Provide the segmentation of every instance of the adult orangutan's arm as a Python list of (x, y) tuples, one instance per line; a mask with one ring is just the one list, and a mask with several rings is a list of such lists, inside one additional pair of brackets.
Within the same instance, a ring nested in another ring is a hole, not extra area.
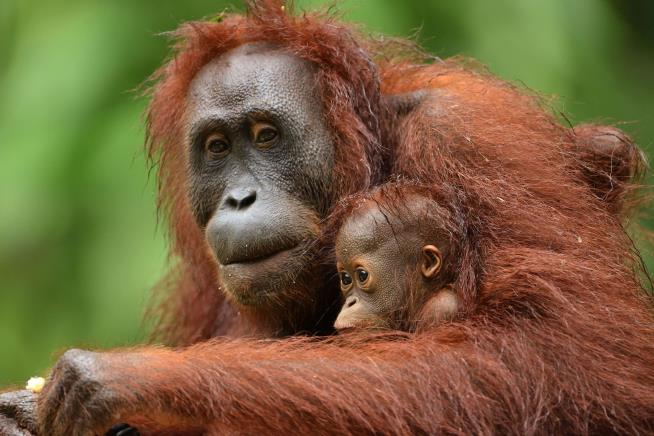
[[(121, 421), (136, 425), (144, 434), (164, 428), (189, 431), (240, 432), (339, 434), (382, 432), (396, 434), (452, 433), (501, 434), (613, 432), (624, 433), (654, 429), (653, 356), (649, 310), (636, 293), (612, 287), (610, 294), (592, 280), (598, 273), (592, 262), (581, 262), (578, 268), (561, 268), (563, 256), (543, 250), (497, 252), (497, 257), (515, 268), (495, 265), (481, 296), (482, 313), (470, 314), (464, 322), (446, 323), (424, 333), (399, 336), (364, 334), (322, 340), (306, 338), (261, 341), (251, 340), (212, 341), (184, 349), (144, 348), (104, 353), (71, 350), (60, 359), (38, 400), (39, 424), (42, 435), (98, 433)], [(571, 291), (581, 283), (585, 284), (581, 293)]]
[[(371, 342), (339, 340), (334, 343), (321, 343), (304, 339), (260, 342), (252, 341), (211, 342), (179, 351), (151, 348), (105, 353), (71, 350), (60, 359), (39, 401), (41, 434), (84, 434), (88, 431), (102, 432), (116, 422), (142, 422), (145, 417), (163, 427), (182, 429), (218, 428), (223, 431), (233, 428), (247, 433), (257, 431), (346, 432), (382, 429), (398, 432), (430, 431), (446, 424), (447, 414), (458, 401), (446, 404), (449, 395), (466, 395), (473, 387), (470, 368), (484, 364), (463, 347), (438, 344), (443, 335), (409, 339), (386, 339)], [(495, 409), (490, 403), (476, 407)], [(407, 381), (407, 370), (413, 374)], [(436, 376), (447, 372), (447, 377)]]

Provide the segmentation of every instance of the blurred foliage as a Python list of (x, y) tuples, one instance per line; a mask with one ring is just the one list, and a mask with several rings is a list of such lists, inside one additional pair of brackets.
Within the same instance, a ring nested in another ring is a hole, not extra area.
[[(47, 369), (57, 352), (72, 346), (106, 347), (136, 343), (145, 337), (138, 325), (151, 287), (163, 273), (166, 261), (165, 242), (155, 214), (154, 182), (148, 174), (141, 149), (143, 140), (142, 113), (147, 102), (133, 92), (167, 56), (167, 38), (157, 35), (187, 20), (210, 16), (225, 9), (232, 2), (211, 0), (179, 1), (171, 0), (1, 0), (0, 9), (0, 385), (18, 383)], [(557, 106), (574, 123), (585, 121), (620, 122), (652, 155), (654, 135), (654, 3), (648, 1), (552, 0), (462, 0), (457, 2), (430, 0), (354, 0), (341, 2), (340, 10), (346, 19), (361, 23), (370, 31), (417, 38), (431, 52), (442, 57), (461, 54), (479, 59), (498, 75), (544, 93), (559, 95)], [(300, 8), (327, 4), (317, 0), (296, 2)], [(645, 225), (652, 226), (651, 214), (646, 214)]]

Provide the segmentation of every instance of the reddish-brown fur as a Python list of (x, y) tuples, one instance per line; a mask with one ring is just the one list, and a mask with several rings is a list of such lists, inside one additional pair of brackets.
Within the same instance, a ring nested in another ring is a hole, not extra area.
[(380, 122), (382, 111), (377, 68), (359, 43), (345, 26), (329, 18), (323, 19), (317, 17), (295, 18), (285, 14), (279, 1), (251, 2), (249, 18), (236, 15), (224, 17), (219, 23), (199, 22), (185, 24), (173, 34), (179, 39), (177, 56), (153, 76), (157, 82), (148, 115), (149, 133), (149, 154), (159, 165), (160, 204), (170, 212), (170, 224), (172, 231), (172, 253), (180, 259), (179, 268), (169, 276), (176, 293), (165, 304), (163, 332), (177, 343), (188, 344), (233, 330), (227, 326), (232, 311), (216, 288), (217, 279), (215, 266), (206, 248), (205, 242), (192, 217), (185, 191), (185, 168), (183, 130), (185, 115), (186, 91), (195, 74), (210, 60), (231, 49), (248, 42), (265, 41), (275, 43), (320, 66), (316, 77), (325, 107), (326, 122), (333, 128), (337, 165), (333, 177), (340, 182), (334, 192), (335, 198), (379, 182), (384, 172), (382, 167), (387, 161), (381, 140), (385, 126)]
[(593, 193), (607, 204), (610, 210), (620, 215), (629, 209), (624, 203), (631, 193), (639, 187), (632, 182), (642, 177), (645, 172), (646, 162), (643, 153), (624, 132), (614, 127), (591, 124), (583, 124), (574, 127), (573, 134), (575, 138), (577, 159), (581, 167), (581, 174), (591, 186)]
[[(380, 209), (394, 228), (394, 232), (400, 230), (394, 227), (408, 225), (410, 229), (418, 226), (424, 244), (447, 244), (447, 256), (437, 276), (418, 287), (420, 272), (417, 264), (407, 265), (405, 288), (396, 291), (402, 294), (401, 307), (397, 307), (391, 315), (391, 326), (402, 331), (413, 331), (424, 326), (433, 324), (428, 312), (421, 314), (427, 300), (445, 286), (451, 287), (452, 292), (468, 294), (466, 275), (462, 275), (464, 282), (459, 281), (459, 272), (478, 271), (482, 263), (473, 238), (464, 237), (469, 233), (470, 211), (464, 202), (465, 192), (451, 185), (435, 185), (425, 184), (399, 177), (372, 190), (355, 193), (339, 201), (331, 214), (324, 233), (325, 246), (333, 247), (336, 236), (344, 223), (348, 220), (359, 215), (368, 213), (371, 204)], [(417, 197), (426, 198), (425, 204), (431, 204), (431, 209), (416, 208), (413, 203)], [(335, 253), (331, 253), (332, 264), (336, 263)], [(422, 247), (414, 247), (417, 251)]]
[[(171, 341), (182, 346), (210, 339), (182, 350), (147, 348), (135, 350), (137, 361), (117, 352), (104, 365), (118, 382), (111, 386), (125, 405), (118, 416), (125, 421), (142, 414), (172, 425), (207, 427), (218, 433), (391, 434), (451, 433), (456, 434), (650, 433), (654, 431), (654, 322), (651, 303), (636, 278), (637, 256), (613, 208), (607, 208), (585, 173), (574, 131), (561, 126), (534, 98), (495, 78), (455, 60), (425, 65), (398, 52), (399, 43), (385, 49), (328, 17), (312, 15), (293, 17), (282, 11), (278, 0), (253, 1), (248, 17), (228, 16), (220, 22), (187, 23), (176, 34), (180, 39), (177, 55), (159, 72), (149, 116), (151, 157), (160, 163), (161, 201), (170, 215), (172, 251), (180, 268), (170, 278), (175, 294), (165, 304), (164, 330)], [(417, 334), (348, 335), (325, 339), (307, 337), (270, 340), (209, 338), (235, 331), (241, 320), (218, 290), (216, 269), (185, 199), (184, 129), (186, 90), (195, 73), (211, 59), (242, 43), (269, 40), (318, 65), (318, 80), (337, 151), (338, 197), (378, 184), (394, 174), (455, 192), (466, 219), (458, 282), (464, 317)], [(393, 110), (385, 96), (425, 89), (428, 96), (407, 116)]]

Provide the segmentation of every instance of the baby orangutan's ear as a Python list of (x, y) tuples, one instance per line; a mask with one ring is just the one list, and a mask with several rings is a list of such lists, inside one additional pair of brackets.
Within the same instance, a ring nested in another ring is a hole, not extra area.
[(440, 271), (442, 264), (442, 255), (440, 251), (436, 246), (432, 245), (427, 245), (422, 248), (421, 271), (425, 278), (431, 278), (435, 276)]

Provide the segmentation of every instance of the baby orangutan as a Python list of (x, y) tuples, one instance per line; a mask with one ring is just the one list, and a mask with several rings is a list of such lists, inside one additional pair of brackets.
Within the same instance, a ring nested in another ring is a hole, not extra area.
[(344, 216), (336, 237), (337, 268), (345, 301), (335, 323), (335, 329), (363, 328), (413, 330), (419, 322), (437, 323), (453, 317), (458, 309), (458, 297), (451, 287), (453, 272), (451, 257), (455, 233), (450, 225), (450, 213), (431, 198), (418, 193), (409, 186), (397, 186), (389, 184), (369, 193), (348, 200), (350, 213), (341, 212)]

